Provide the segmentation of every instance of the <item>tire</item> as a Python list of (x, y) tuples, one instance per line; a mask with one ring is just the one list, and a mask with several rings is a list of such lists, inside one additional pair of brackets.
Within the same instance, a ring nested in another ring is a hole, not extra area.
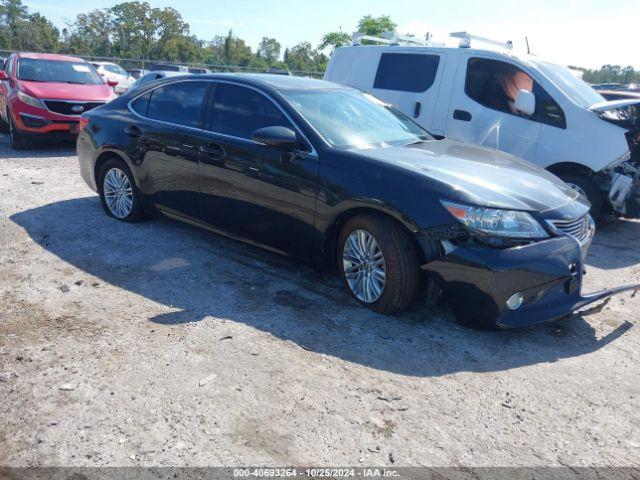
[(11, 145), (14, 150), (23, 150), (28, 149), (29, 145), (28, 141), (24, 138), (16, 128), (13, 122), (11, 114), (7, 111), (8, 119), (8, 126), (10, 141)]
[(582, 194), (588, 199), (591, 204), (591, 208), (590, 213), (596, 222), (602, 221), (605, 215), (606, 194), (598, 188), (594, 181), (588, 175), (580, 174), (560, 174), (559, 176), (563, 181)]
[[(384, 314), (393, 314), (402, 311), (414, 300), (419, 283), (419, 265), (417, 252), (406, 230), (396, 222), (379, 214), (364, 214), (353, 217), (345, 224), (338, 238), (337, 258), (338, 268), (345, 288), (351, 297), (373, 311)], [(370, 235), (378, 246), (373, 251), (369, 250), (368, 260), (362, 261), (363, 256), (356, 256), (351, 242), (360, 239), (361, 232)], [(358, 289), (358, 285), (365, 285), (366, 276), (382, 284), (382, 288)], [(384, 282), (380, 282), (380, 275), (377, 270), (384, 269)], [(383, 258), (381, 263), (379, 252)], [(367, 289), (370, 294), (366, 295)]]
[(9, 126), (7, 122), (7, 121), (4, 120), (0, 114), (0, 133), (9, 133)]
[[(146, 217), (143, 206), (141, 195), (137, 188), (132, 174), (125, 162), (119, 159), (114, 158), (106, 161), (102, 167), (98, 176), (98, 188), (102, 205), (107, 215), (118, 220), (131, 223), (142, 221)], [(130, 206), (126, 200), (127, 198), (130, 202)]]

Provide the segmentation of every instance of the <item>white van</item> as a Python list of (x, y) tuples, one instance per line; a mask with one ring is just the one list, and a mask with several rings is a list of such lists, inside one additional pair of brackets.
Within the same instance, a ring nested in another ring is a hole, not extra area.
[[(538, 164), (559, 176), (591, 201), (594, 215), (613, 210), (622, 215), (635, 217), (640, 216), (640, 120), (630, 113), (639, 110), (624, 108), (640, 101), (632, 100), (608, 102), (567, 67), (550, 63), (530, 55), (513, 53), (510, 43), (497, 46), (495, 42), (461, 32), (450, 35), (461, 39), (460, 46), (402, 44), (397, 37), (372, 39), (388, 45), (359, 45), (362, 38), (371, 39), (354, 34), (354, 45), (337, 49), (329, 63), (323, 79), (352, 86), (368, 92), (401, 110), (434, 135), (470, 142), (503, 150)], [(475, 41), (499, 48), (484, 49), (470, 47)]]

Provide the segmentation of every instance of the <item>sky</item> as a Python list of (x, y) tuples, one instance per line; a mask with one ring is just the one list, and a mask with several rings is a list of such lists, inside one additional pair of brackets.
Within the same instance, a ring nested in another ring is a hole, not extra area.
[[(545, 60), (588, 68), (598, 68), (606, 63), (624, 66), (631, 65), (640, 71), (640, 38), (637, 34), (640, 5), (639, 0), (541, 0), (518, 1), (488, 0), (446, 0), (442, 1), (414, 0), (377, 1), (373, 0), (325, 0), (321, 2), (300, 0), (186, 0), (177, 1), (147, 0), (154, 7), (171, 6), (179, 11), (190, 26), (191, 33), (206, 40), (225, 33), (231, 28), (237, 36), (244, 39), (255, 49), (262, 37), (275, 37), (285, 47), (309, 40), (316, 47), (325, 32), (341, 30), (352, 33), (362, 15), (389, 15), (398, 25), (398, 32), (422, 36), (428, 32), (434, 34), (434, 41), (448, 42), (448, 32), (465, 31), (481, 36), (503, 41), (512, 40), (516, 50), (525, 49), (524, 37), (528, 37), (532, 53)], [(115, 5), (118, 1), (93, 0), (73, 1), (61, 4), (60, 0), (22, 1), (32, 12), (39, 11), (61, 29), (79, 13)]]

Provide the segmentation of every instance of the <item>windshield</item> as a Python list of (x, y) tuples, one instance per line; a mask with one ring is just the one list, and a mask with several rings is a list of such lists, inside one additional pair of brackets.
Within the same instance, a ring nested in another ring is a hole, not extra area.
[(585, 82), (579, 78), (567, 67), (555, 64), (544, 62), (535, 62), (544, 75), (548, 77), (557, 87), (575, 103), (583, 107), (587, 108), (596, 103), (604, 102), (605, 100), (601, 95)]
[(88, 63), (80, 62), (50, 60), (23, 58), (18, 61), (18, 79), (26, 81), (45, 82), (53, 82), (96, 85), (104, 83), (95, 70)]
[(108, 72), (120, 75), (126, 76), (128, 75), (126, 71), (121, 67), (117, 65), (104, 64), (104, 69)]
[(422, 140), (432, 140), (427, 132), (399, 112), (372, 96), (353, 90), (321, 90), (289, 91), (285, 90), (281, 92), (330, 145), (339, 148), (366, 148), (376, 146), (395, 146)]

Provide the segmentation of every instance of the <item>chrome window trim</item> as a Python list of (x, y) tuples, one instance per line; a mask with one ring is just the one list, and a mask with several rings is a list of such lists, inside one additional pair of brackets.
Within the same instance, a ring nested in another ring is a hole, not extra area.
[(290, 122), (296, 131), (307, 143), (311, 148), (310, 152), (295, 150), (296, 153), (303, 156), (308, 156), (318, 158), (317, 150), (302, 131), (298, 125), (282, 107), (274, 100), (272, 96), (256, 87), (239, 82), (221, 79), (184, 78), (171, 81), (169, 81), (138, 94), (127, 103), (127, 108), (134, 116), (144, 120), (187, 129), (195, 132), (209, 134), (217, 135), (234, 140), (238, 140), (258, 146), (264, 146), (264, 144), (249, 138), (240, 137), (210, 130), (187, 126), (150, 118), (141, 115), (133, 109), (132, 103), (139, 98), (164, 86), (171, 85), (178, 83), (191, 82), (224, 83), (235, 85), (253, 90), (264, 96), (276, 106), (276, 107)]

